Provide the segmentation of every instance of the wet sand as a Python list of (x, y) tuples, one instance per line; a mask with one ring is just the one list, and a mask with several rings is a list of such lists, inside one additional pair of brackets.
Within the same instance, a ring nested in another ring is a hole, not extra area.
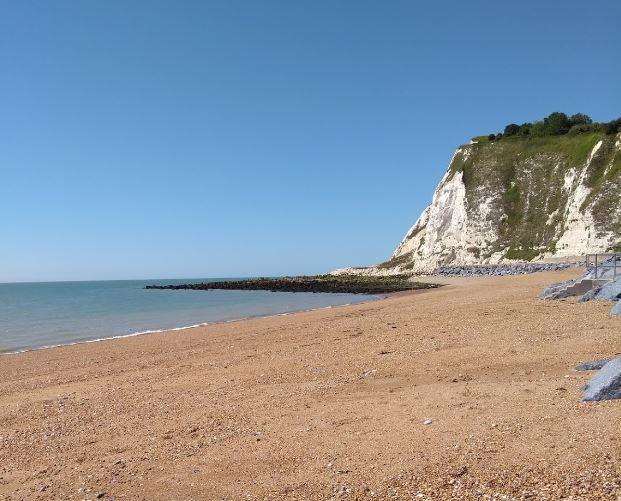
[(541, 287), (576, 275), (576, 270), (509, 277), (442, 279), (452, 285), (418, 294), (401, 294), (376, 302), (37, 351), (0, 357), (0, 499), (378, 499), (480, 499), (484, 496), (544, 499), (618, 499), (621, 487), (621, 401), (581, 404), (581, 388), (592, 374), (572, 371), (579, 362), (621, 353), (621, 320), (608, 317), (610, 303), (537, 300)]

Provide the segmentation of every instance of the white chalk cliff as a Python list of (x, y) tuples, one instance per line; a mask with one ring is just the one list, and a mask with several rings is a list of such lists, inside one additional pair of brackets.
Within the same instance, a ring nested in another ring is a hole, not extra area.
[(573, 256), (619, 249), (621, 230), (621, 135), (587, 134), (583, 135), (530, 139), (506, 139), (495, 142), (475, 142), (458, 148), (433, 195), (432, 201), (409, 230), (388, 261), (372, 267), (337, 269), (335, 273), (389, 274), (402, 272), (429, 273), (443, 265), (493, 264), (497, 263)]

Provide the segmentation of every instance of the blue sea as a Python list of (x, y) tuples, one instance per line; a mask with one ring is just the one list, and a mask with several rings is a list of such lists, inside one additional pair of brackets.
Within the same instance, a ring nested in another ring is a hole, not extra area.
[(0, 284), (0, 352), (12, 352), (137, 334), (229, 320), (271, 315), (359, 302), (372, 299), (373, 296), (346, 294), (271, 292), (265, 291), (197, 291), (145, 290), (144, 286), (150, 284), (202, 282), (210, 279), (183, 279), (176, 280), (61, 282)]

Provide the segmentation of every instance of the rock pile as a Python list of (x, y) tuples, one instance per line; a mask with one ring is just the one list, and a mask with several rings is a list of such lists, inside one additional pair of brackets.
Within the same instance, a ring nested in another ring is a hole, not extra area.
[(580, 295), (579, 302), (586, 302), (592, 300), (606, 300), (615, 302), (611, 311), (611, 315), (621, 315), (621, 256), (614, 255), (603, 262), (599, 267), (590, 269), (582, 276), (575, 279), (553, 284), (545, 288), (541, 293), (539, 297), (543, 299), (561, 299)]
[(452, 276), (494, 276), (515, 275), (528, 274), (546, 271), (557, 271), (583, 265), (583, 263), (556, 262), (554, 263), (525, 263), (507, 264), (485, 265), (444, 266), (437, 268), (433, 275)]

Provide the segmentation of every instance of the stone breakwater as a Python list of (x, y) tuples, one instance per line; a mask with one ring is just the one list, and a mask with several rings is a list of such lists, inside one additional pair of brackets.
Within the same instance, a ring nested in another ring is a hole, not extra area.
[(381, 294), (438, 287), (434, 284), (411, 281), (410, 275), (396, 275), (384, 277), (371, 277), (352, 275), (319, 275), (315, 276), (283, 277), (279, 278), (262, 278), (239, 280), (166, 285), (147, 285), (144, 289), (169, 290), (260, 290), (278, 292), (350, 293), (359, 294)]
[(539, 272), (564, 270), (573, 267), (581, 266), (581, 263), (558, 262), (560, 263), (524, 263), (508, 264), (486, 265), (468, 265), (442, 266), (436, 269), (433, 275), (448, 276), (499, 276), (529, 274)]

